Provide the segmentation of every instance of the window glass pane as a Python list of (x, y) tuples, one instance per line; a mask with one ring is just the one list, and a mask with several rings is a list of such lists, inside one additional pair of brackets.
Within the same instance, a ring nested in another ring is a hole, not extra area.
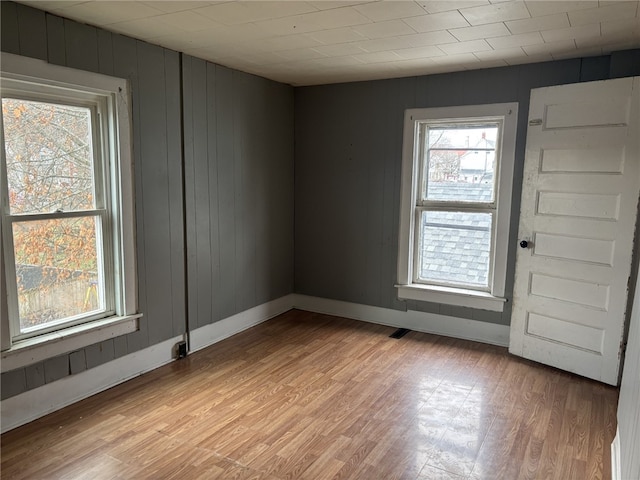
[(422, 211), (419, 226), (419, 264), (417, 270), (419, 281), (463, 285), (474, 287), (488, 287), (492, 213), (478, 213), (431, 211)]
[(494, 201), (494, 173), (496, 169), (496, 155), (495, 148), (499, 129), (497, 124), (488, 124), (483, 126), (429, 127), (427, 131), (425, 154), (425, 165), (426, 171), (423, 194), (423, 200), (490, 203)]
[(99, 217), (81, 217), (50, 220), (19, 222), (13, 224), (14, 247), (21, 333), (66, 321), (75, 316), (88, 314), (104, 310), (104, 283), (100, 265), (100, 252), (96, 241), (99, 224)]
[(17, 99), (3, 98), (2, 103), (10, 210), (11, 214), (44, 213), (90, 209), (94, 208), (93, 170), (91, 123), (91, 113), (88, 108)]

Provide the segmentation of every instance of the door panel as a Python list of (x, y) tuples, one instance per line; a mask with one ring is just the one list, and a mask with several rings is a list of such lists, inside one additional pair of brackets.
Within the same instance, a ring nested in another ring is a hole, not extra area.
[(614, 385), (618, 382), (620, 348), (623, 334), (640, 183), (639, 162), (639, 142), (640, 78), (620, 79), (536, 89), (531, 95), (518, 241), (527, 240), (527, 247), (518, 249), (517, 257), (510, 344), (511, 353)]

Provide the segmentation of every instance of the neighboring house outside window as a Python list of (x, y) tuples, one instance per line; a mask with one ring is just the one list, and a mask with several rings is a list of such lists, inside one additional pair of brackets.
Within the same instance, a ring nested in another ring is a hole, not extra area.
[(507, 245), (509, 230), (517, 116), (517, 103), (407, 110), (405, 115), (398, 267), (398, 297), (499, 311), (503, 309), (505, 285)]
[(2, 310), (3, 351), (13, 352), (59, 339), (56, 332), (76, 337), (98, 327), (107, 335), (109, 323), (118, 324), (117, 332), (135, 331), (137, 311), (129, 102), (127, 82), (121, 79), (50, 65), (41, 61), (3, 54), (1, 88), (2, 103), (0, 181), (2, 212), (3, 292), (8, 304)]

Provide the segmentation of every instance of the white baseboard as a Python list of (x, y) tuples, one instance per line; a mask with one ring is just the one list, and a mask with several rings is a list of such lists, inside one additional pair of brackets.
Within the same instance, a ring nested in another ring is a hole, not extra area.
[[(147, 348), (119, 358), (99, 366), (22, 393), (4, 400), (0, 404), (1, 416), (0, 429), (3, 433), (119, 384), (173, 361), (174, 349), (175, 344), (184, 339), (181, 335)], [(199, 328), (191, 332), (191, 351), (199, 350), (287, 311), (292, 308), (293, 295), (287, 295), (207, 326)]]
[(245, 311), (211, 324), (192, 330), (190, 337), (190, 352), (195, 352), (243, 331), (283, 313), (293, 308), (293, 294), (289, 294), (272, 301), (257, 306)]
[(622, 480), (621, 469), (620, 444), (620, 435), (619, 428), (617, 428), (615, 437), (611, 445), (611, 480)]
[(68, 376), (56, 381), (3, 400), (0, 405), (1, 415), (1, 429), (3, 433), (60, 409), (166, 364), (173, 360), (173, 348), (176, 342), (183, 340), (182, 335), (173, 338), (139, 351), (119, 358), (107, 363), (74, 375)]
[[(190, 336), (190, 352), (200, 350), (294, 308), (360, 320), (368, 322), (503, 346), (508, 346), (509, 327), (505, 326), (434, 314), (412, 311), (405, 312), (389, 309), (295, 294), (290, 294), (206, 326), (193, 330)], [(3, 433), (166, 364), (173, 360), (173, 348), (177, 342), (183, 340), (183, 336), (178, 336), (91, 369), (42, 386), (7, 399), (0, 402), (1, 418), (0, 429)]]
[(509, 346), (509, 326), (489, 323), (466, 319), (416, 311), (401, 311), (390, 309), (302, 295), (294, 293), (293, 306), (298, 309), (344, 317), (379, 324), (462, 339), (501, 346)]

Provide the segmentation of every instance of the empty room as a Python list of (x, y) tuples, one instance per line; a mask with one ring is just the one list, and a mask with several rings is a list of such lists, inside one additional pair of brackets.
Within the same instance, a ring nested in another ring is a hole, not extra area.
[(157, 1), (0, 1), (0, 88), (2, 100), (0, 175), (0, 253), (1, 477), (8, 479), (408, 479), (591, 479), (640, 480), (640, 311), (638, 209), (640, 194), (640, 1), (561, 0)]

